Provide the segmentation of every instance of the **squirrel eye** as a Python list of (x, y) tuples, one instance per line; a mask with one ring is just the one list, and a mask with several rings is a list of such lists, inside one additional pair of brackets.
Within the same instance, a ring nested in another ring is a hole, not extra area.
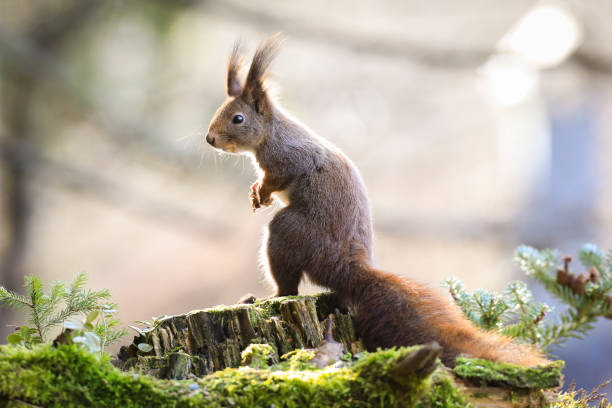
[(244, 121), (244, 117), (242, 115), (238, 114), (236, 114), (232, 119), (232, 123), (237, 124), (239, 124), (243, 122)]

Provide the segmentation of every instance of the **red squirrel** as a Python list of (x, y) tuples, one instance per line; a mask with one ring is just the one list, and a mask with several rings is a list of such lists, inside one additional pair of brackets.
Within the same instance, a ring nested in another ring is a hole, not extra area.
[(252, 187), (251, 198), (254, 211), (273, 202), (273, 194), (285, 204), (270, 221), (266, 246), (269, 270), (277, 286), (276, 296), (296, 295), (304, 273), (316, 284), (333, 290), (345, 305), (354, 311), (357, 330), (368, 350), (398, 346), (406, 346), (436, 341), (443, 347), (442, 361), (451, 367), (459, 354), (496, 361), (508, 362), (526, 366), (542, 364), (548, 361), (531, 345), (517, 343), (499, 334), (483, 331), (470, 322), (450, 299), (425, 285), (378, 270), (373, 267), (373, 235), (370, 208), (364, 184), (355, 165), (338, 149), (284, 112), (270, 95), (266, 83), (270, 65), (280, 47), (282, 37), (278, 34), (260, 43), (256, 50), (245, 80), (240, 77), (242, 62), (239, 44), (235, 44), (229, 59), (226, 88), (228, 97), (214, 115), (206, 136), (207, 143), (224, 152), (251, 154), (263, 175)]

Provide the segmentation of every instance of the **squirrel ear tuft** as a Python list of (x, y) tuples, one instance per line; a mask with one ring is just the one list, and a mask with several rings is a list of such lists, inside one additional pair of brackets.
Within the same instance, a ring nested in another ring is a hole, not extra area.
[(240, 53), (241, 44), (239, 39), (234, 44), (234, 46), (228, 62), (227, 85), (227, 94), (234, 97), (238, 96), (242, 93), (243, 89), (242, 83), (240, 79), (240, 72), (242, 65), (243, 59)]
[(268, 102), (268, 96), (265, 82), (271, 63), (277, 54), (283, 41), (282, 33), (276, 33), (267, 39), (259, 44), (256, 50), (250, 67), (242, 94), (244, 99), (248, 102), (254, 105), (258, 113), (263, 113)]

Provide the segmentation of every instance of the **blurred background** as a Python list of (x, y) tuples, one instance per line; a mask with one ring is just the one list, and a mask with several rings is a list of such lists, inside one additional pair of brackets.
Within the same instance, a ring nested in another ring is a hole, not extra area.
[[(271, 293), (258, 264), (261, 234), (275, 209), (252, 213), (247, 191), (256, 177), (249, 159), (218, 154), (203, 141), (208, 122), (225, 97), (225, 65), (234, 40), (240, 37), (251, 52), (260, 39), (281, 30), (288, 39), (273, 68), (282, 106), (347, 153), (358, 166), (369, 189), (374, 216), (377, 258), (380, 268), (438, 286), (445, 277), (456, 276), (470, 289), (502, 290), (511, 279), (526, 279), (512, 261), (513, 249), (522, 243), (575, 253), (583, 242), (594, 242), (605, 248), (612, 246), (612, 161), (612, 1), (602, 0), (556, 2), (469, 0), (398, 1), (372, 2), (348, 0), (299, 2), (230, 0), (226, 1), (40, 1), (3, 0), (0, 4), (0, 285), (20, 290), (24, 274), (36, 274), (48, 282), (57, 279), (70, 280), (78, 271), (87, 270), (92, 288), (110, 288), (124, 322), (233, 302), (249, 291), (261, 297)], [(572, 341), (556, 355), (567, 360), (566, 381), (590, 388), (612, 376), (610, 345), (612, 322), (605, 320), (583, 341)], [(0, 337), (4, 343), (8, 323), (19, 323), (21, 318), (1, 310)], [(540, 301), (554, 302), (533, 286)], [(319, 290), (305, 283), (303, 292)]]

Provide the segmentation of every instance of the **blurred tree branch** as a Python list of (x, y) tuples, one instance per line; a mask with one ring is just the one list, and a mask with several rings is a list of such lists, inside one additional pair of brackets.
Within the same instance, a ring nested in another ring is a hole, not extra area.
[[(404, 60), (427, 67), (447, 70), (456, 69), (462, 69), (473, 70), (478, 68), (495, 52), (495, 48), (457, 48), (443, 47), (437, 48), (427, 44), (419, 44), (406, 38), (373, 36), (371, 33), (355, 31), (351, 32), (339, 30), (329, 26), (316, 26), (309, 22), (274, 15), (270, 10), (262, 9), (261, 5), (250, 2), (224, 1), (213, 1), (203, 2), (204, 8), (224, 18), (241, 22), (257, 28), (263, 31), (280, 30), (290, 35), (302, 38), (308, 41), (331, 45), (357, 53), (362, 53), (396, 59)], [(612, 74), (612, 61), (602, 56), (597, 56), (584, 50), (580, 50), (571, 57), (584, 69), (607, 74)]]
[(612, 58), (607, 58), (600, 56), (596, 56), (584, 50), (579, 50), (573, 55), (573, 60), (577, 62), (580, 66), (594, 72), (607, 75), (612, 74)]
[(309, 41), (331, 45), (357, 53), (363, 53), (390, 58), (407, 60), (414, 63), (429, 67), (444, 69), (474, 69), (481, 65), (492, 53), (495, 49), (456, 49), (452, 48), (436, 49), (430, 45), (416, 43), (404, 38), (390, 37), (375, 37), (371, 33), (356, 31), (351, 32), (339, 30), (329, 26), (316, 26), (309, 22), (274, 15), (257, 4), (249, 2), (223, 1), (207, 1), (202, 3), (206, 9), (224, 18), (241, 22), (260, 29), (265, 32), (272, 30), (281, 31), (292, 36), (299, 37)]

